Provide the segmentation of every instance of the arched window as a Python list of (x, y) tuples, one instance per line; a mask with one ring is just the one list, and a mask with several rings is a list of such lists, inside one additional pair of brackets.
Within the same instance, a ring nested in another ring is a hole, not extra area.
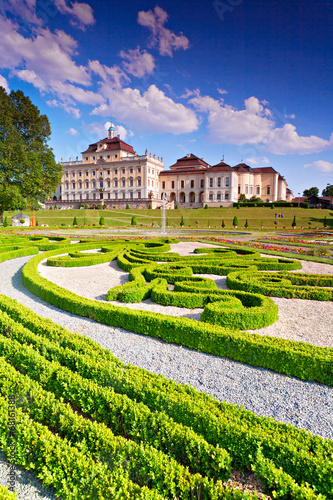
[(141, 185), (141, 179), (140, 175), (137, 179), (137, 186), (140, 187)]
[(92, 188), (95, 188), (96, 186), (96, 185), (95, 181), (92, 181)]
[(130, 177), (129, 180), (129, 186), (132, 187), (133, 187), (133, 177)]
[(114, 187), (117, 188), (118, 186), (118, 179), (114, 179)]
[(211, 191), (209, 194), (209, 201), (213, 201), (213, 194)]
[(72, 182), (72, 189), (75, 189), (75, 182)]
[(230, 177), (226, 177), (225, 180), (225, 186), (228, 187), (229, 187), (229, 181), (230, 183), (229, 178)]
[(88, 189), (89, 187), (89, 183), (87, 180), (85, 183), (85, 188)]

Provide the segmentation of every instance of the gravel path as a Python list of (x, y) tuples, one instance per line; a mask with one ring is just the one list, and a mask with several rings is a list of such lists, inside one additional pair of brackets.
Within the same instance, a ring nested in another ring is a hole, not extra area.
[[(202, 353), (113, 327), (96, 323), (92, 321), (58, 309), (48, 304), (25, 289), (21, 282), (21, 268), (31, 257), (25, 257), (8, 261), (0, 264), (0, 292), (18, 300), (42, 316), (47, 317), (69, 329), (86, 335), (98, 342), (104, 347), (109, 349), (126, 363), (131, 363), (181, 383), (191, 384), (199, 390), (214, 395), (217, 399), (240, 405), (258, 414), (268, 416), (280, 421), (292, 424), (297, 427), (304, 428), (323, 437), (333, 439), (333, 388), (315, 383), (303, 381), (282, 375), (263, 369), (253, 367), (230, 360)], [(80, 273), (84, 273), (85, 278), (81, 285), (81, 295), (92, 289), (100, 297), (112, 286), (109, 280), (117, 275), (117, 280), (126, 282), (126, 273), (109, 265), (102, 264), (89, 268), (79, 268)], [(309, 301), (278, 299), (290, 303), (316, 302), (310, 308), (326, 307), (333, 304)], [(328, 321), (324, 328), (332, 321), (332, 309), (323, 309), (321, 313)], [(54, 498), (50, 492), (47, 496), (30, 496), (29, 499)], [(218, 276), (219, 287), (224, 288), (223, 277)], [(297, 307), (295, 313), (298, 319), (295, 323), (295, 328), (301, 319)], [(44, 272), (53, 272), (54, 268), (42, 266)], [(26, 500), (28, 496), (20, 495), (19, 499)], [(100, 266), (103, 271), (100, 276), (97, 271)], [(321, 327), (317, 322), (315, 333)], [(0, 472), (0, 482), (2, 482), (2, 466)], [(184, 251), (177, 244), (177, 251)], [(67, 288), (72, 280), (67, 279)], [(292, 328), (287, 323), (285, 329)], [(110, 269), (106, 275), (107, 265)]]

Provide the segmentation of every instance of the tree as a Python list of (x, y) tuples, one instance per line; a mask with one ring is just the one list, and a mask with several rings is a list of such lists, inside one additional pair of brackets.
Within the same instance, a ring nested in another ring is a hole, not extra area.
[(309, 189), (305, 189), (303, 192), (303, 196), (305, 197), (309, 197), (313, 195), (318, 196), (319, 194), (319, 189), (316, 187), (312, 187)]
[(184, 226), (184, 219), (182, 215), (181, 217), (180, 226)]
[(101, 226), (105, 225), (105, 221), (104, 216), (101, 216), (99, 220), (99, 225)]
[(7, 216), (5, 216), (3, 221), (3, 225), (4, 227), (8, 227), (8, 225)]
[(136, 216), (132, 216), (131, 225), (133, 226), (137, 225), (137, 220)]
[(2, 222), (4, 210), (21, 209), (30, 205), (38, 205), (39, 201), (44, 202), (48, 196), (52, 196), (60, 182), (63, 167), (55, 161), (53, 152), (47, 143), (52, 133), (47, 115), (41, 115), (38, 109), (22, 91), (12, 91), (8, 95), (4, 88), (0, 86), (0, 225)]
[(242, 193), (239, 195), (238, 202), (241, 202), (242, 203), (247, 201), (246, 196), (246, 195)]
[(126, 209), (129, 209), (130, 208), (128, 204), (126, 205)]
[(78, 224), (76, 216), (75, 216), (73, 220), (73, 226), (77, 226)]
[(233, 219), (233, 226), (238, 226), (239, 225), (239, 221), (236, 215)]
[(322, 192), (322, 196), (333, 197), (333, 185), (331, 184), (327, 184), (327, 186)]
[(292, 227), (296, 227), (296, 216), (294, 216), (292, 224)]
[(245, 228), (248, 228), (248, 221), (246, 218), (246, 221), (244, 225)]

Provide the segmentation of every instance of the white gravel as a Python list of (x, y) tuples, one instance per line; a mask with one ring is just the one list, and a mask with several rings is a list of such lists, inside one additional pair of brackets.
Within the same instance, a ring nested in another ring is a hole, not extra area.
[[(42, 316), (47, 317), (69, 329), (86, 335), (98, 342), (104, 347), (109, 349), (126, 363), (131, 363), (181, 383), (190, 384), (200, 390), (213, 395), (219, 400), (241, 405), (257, 414), (269, 416), (327, 438), (333, 439), (333, 388), (316, 383), (303, 381), (226, 359), (191, 350), (174, 344), (168, 344), (159, 340), (95, 322), (55, 308), (32, 294), (23, 287), (21, 281), (21, 268), (32, 257), (24, 257), (8, 261), (0, 264), (0, 292), (18, 300)], [(275, 299), (280, 309), (280, 319), (273, 326), (257, 331), (260, 333), (304, 340), (320, 345), (332, 345), (332, 303), (284, 299)], [(127, 275), (113, 263), (84, 268), (66, 268), (66, 281), (61, 275), (65, 270), (41, 265), (42, 273), (50, 279), (84, 296), (101, 300), (110, 287), (127, 281)], [(201, 245), (197, 243), (181, 243), (171, 249), (186, 254)], [(219, 288), (225, 288), (225, 279), (220, 276), (206, 276), (216, 278)], [(156, 311), (157, 305), (145, 301), (148, 308)], [(18, 499), (45, 498), (42, 496), (22, 496)], [(309, 323), (313, 315), (317, 315), (313, 323)], [(54, 498), (51, 493), (47, 498)]]

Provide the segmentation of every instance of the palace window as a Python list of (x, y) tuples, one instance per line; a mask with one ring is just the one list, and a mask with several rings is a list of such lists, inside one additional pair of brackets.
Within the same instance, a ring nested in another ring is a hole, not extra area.
[(270, 190), (270, 186), (267, 186), (266, 189), (266, 195), (270, 195), (271, 194)]
[(117, 167), (114, 171), (114, 174), (117, 175), (118, 175), (118, 171)]
[(229, 200), (229, 192), (226, 192), (225, 195), (225, 200)]
[(126, 199), (126, 195), (124, 191), (123, 194), (123, 199)]
[(114, 182), (114, 187), (116, 187), (117, 189), (118, 185), (118, 179), (115, 179)]
[(162, 184), (162, 189), (165, 189), (165, 181), (163, 181)]
[(110, 175), (111, 172), (109, 168), (107, 171), (107, 175)]
[(116, 154), (113, 156), (116, 158), (118, 158), (118, 155)]
[(72, 189), (75, 189), (75, 182), (72, 182)]
[(82, 189), (82, 183), (80, 180), (79, 185), (79, 189)]
[(72, 177), (75, 177), (75, 171), (72, 172)]
[(250, 195), (253, 195), (253, 186), (250, 186)]
[(150, 174), (150, 168), (148, 168), (148, 174)]
[(101, 154), (99, 158), (102, 159), (103, 159), (103, 156)]
[(150, 179), (148, 179), (148, 185), (150, 188)]
[(209, 193), (209, 201), (213, 201), (213, 193)]
[(217, 201), (221, 201), (221, 193), (217, 193)]
[(137, 198), (140, 199), (141, 199), (141, 191), (138, 191), (137, 194)]
[(95, 181), (92, 181), (92, 188), (95, 188), (96, 186), (96, 185)]
[(66, 189), (69, 189), (69, 184), (70, 183), (66, 182)]
[(226, 177), (225, 180), (225, 186), (228, 187), (229, 187), (229, 177)]
[(140, 188), (141, 184), (141, 177), (138, 177), (137, 180), (137, 186), (139, 186)]
[(182, 181), (181, 179), (181, 188), (184, 188), (184, 184), (185, 184), (183, 179)]
[(204, 179), (201, 179), (200, 182), (200, 188), (204, 188)]
[(238, 185), (238, 194), (241, 194), (241, 187), (242, 186)]
[(122, 168), (122, 174), (125, 174), (125, 168)]
[(100, 188), (103, 188), (103, 181), (100, 181)]
[(248, 185), (245, 185), (245, 194), (249, 194), (247, 193), (249, 192)]
[(110, 181), (108, 178), (107, 183), (107, 187), (110, 188)]
[(133, 187), (133, 180), (132, 176), (129, 180), (129, 186), (132, 187)]
[(213, 187), (213, 178), (210, 178), (209, 181), (209, 187)]
[(171, 188), (174, 189), (175, 187), (175, 183), (173, 180), (171, 183)]
[(152, 180), (152, 187), (154, 187), (154, 180)]
[(132, 166), (129, 170), (129, 173), (132, 174), (133, 174), (133, 170)]
[(110, 155), (107, 155), (107, 159), (110, 159)]
[(141, 173), (141, 167), (137, 167), (137, 173)]
[(130, 199), (133, 199), (133, 193), (131, 190), (130, 195)]
[(121, 182), (121, 186), (124, 187), (126, 186), (125, 182), (126, 182), (124, 178), (122, 178)]
[(85, 171), (85, 175), (88, 176), (89, 176), (89, 171)]
[(95, 156), (94, 157), (93, 155), (92, 160), (95, 160)]
[(68, 179), (69, 174), (67, 171), (65, 174), (65, 175)]
[(259, 195), (260, 195), (260, 186), (258, 186), (260, 185), (256, 186), (256, 194)]
[(118, 194), (119, 193), (115, 192), (115, 200), (119, 199), (118, 198)]
[(89, 183), (87, 180), (85, 183), (85, 188), (88, 189), (89, 187)]
[(85, 159), (87, 162), (89, 158), (87, 157), (85, 157)]
[(194, 180), (191, 180), (190, 183), (190, 187), (193, 188), (194, 188)]
[(217, 187), (221, 187), (221, 179), (220, 176), (217, 180)]
[(93, 169), (92, 174), (94, 177), (96, 173), (95, 174), (95, 170), (94, 171)]
[(82, 177), (82, 172), (80, 171), (78, 171), (78, 176), (81, 177)]

